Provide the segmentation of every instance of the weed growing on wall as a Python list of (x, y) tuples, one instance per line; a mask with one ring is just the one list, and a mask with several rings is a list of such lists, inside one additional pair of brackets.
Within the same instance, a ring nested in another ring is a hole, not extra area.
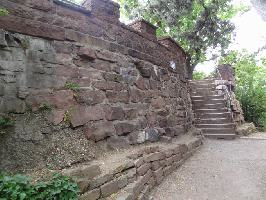
[(0, 117), (0, 127), (7, 128), (5, 127), (13, 126), (14, 125), (14, 121), (11, 119), (7, 117)]
[(52, 106), (47, 103), (43, 102), (45, 103), (41, 103), (39, 107), (39, 110), (42, 111), (48, 110), (52, 110)]
[(0, 8), (0, 17), (3, 16), (5, 16), (9, 14), (9, 12), (4, 8)]
[(80, 86), (76, 83), (71, 82), (67, 82), (65, 85), (65, 88), (68, 89), (75, 91), (79, 90), (80, 88)]

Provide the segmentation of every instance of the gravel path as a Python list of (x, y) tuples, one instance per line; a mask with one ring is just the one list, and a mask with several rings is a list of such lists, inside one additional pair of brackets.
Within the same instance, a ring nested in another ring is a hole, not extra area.
[(155, 200), (266, 200), (266, 139), (238, 139), (233, 141), (215, 140), (206, 140), (202, 148), (191, 158), (187, 161), (175, 172), (165, 179), (165, 181), (151, 194)]

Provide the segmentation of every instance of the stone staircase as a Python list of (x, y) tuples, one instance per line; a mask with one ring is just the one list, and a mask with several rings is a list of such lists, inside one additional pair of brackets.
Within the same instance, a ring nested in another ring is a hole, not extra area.
[(235, 139), (236, 135), (235, 130), (235, 125), (233, 122), (232, 114), (227, 107), (226, 101), (223, 95), (219, 95), (217, 91), (215, 91), (215, 85), (214, 80), (210, 79), (205, 79), (207, 80), (202, 80), (198, 81), (194, 80), (190, 81), (191, 97), (193, 105), (193, 109), (195, 114), (196, 120), (196, 126), (201, 129), (205, 137), (216, 139)]

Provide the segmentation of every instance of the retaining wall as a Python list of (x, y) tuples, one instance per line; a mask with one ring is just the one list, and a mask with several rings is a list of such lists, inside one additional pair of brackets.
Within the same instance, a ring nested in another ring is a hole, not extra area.
[[(147, 142), (158, 141), (161, 136), (174, 137), (184, 134), (192, 127), (193, 121), (191, 102), (187, 87), (188, 70), (187, 57), (181, 47), (170, 38), (156, 39), (156, 27), (142, 20), (137, 21), (128, 26), (119, 22), (119, 5), (109, 0), (91, 0), (85, 1), (82, 7), (57, 0), (5, 0), (0, 2), (0, 6), (6, 8), (9, 12), (8, 16), (0, 17), (0, 94), (0, 112), (2, 117), (7, 117), (14, 121), (14, 126), (2, 130), (2, 138), (0, 142), (0, 168), (9, 170), (42, 167), (52, 163), (53, 167), (63, 167), (95, 158), (99, 144), (107, 143), (113, 148), (122, 146), (125, 148), (131, 145)], [(95, 151), (91, 150), (90, 146), (96, 147)]]

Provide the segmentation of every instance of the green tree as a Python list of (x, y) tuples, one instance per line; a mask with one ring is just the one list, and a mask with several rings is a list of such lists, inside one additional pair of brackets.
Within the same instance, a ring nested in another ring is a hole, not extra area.
[(236, 94), (237, 98), (240, 102), (244, 113), (245, 120), (249, 122), (253, 122), (258, 127), (264, 127), (266, 130), (266, 78), (265, 80), (266, 74), (266, 58), (258, 59), (255, 54), (249, 54), (245, 51), (242, 52), (232, 51), (229, 54), (220, 60), (220, 64), (230, 64), (234, 67), (235, 71), (236, 79)]
[(194, 71), (193, 74), (193, 80), (202, 80), (207, 77), (207, 76), (208, 75), (203, 72), (198, 71)]
[(163, 36), (167, 35), (173, 38), (187, 51), (190, 56), (190, 61), (191, 67), (190, 72), (191, 74), (197, 64), (207, 60), (206, 53), (207, 49), (211, 48), (214, 49), (220, 49), (220, 54), (224, 53), (231, 41), (233, 31), (235, 27), (229, 20), (240, 11), (246, 10), (246, 7), (242, 6), (238, 7), (233, 7), (230, 0), (118, 0), (121, 6), (122, 11), (122, 15), (130, 19), (143, 18), (158, 27), (157, 34), (159, 36)]

